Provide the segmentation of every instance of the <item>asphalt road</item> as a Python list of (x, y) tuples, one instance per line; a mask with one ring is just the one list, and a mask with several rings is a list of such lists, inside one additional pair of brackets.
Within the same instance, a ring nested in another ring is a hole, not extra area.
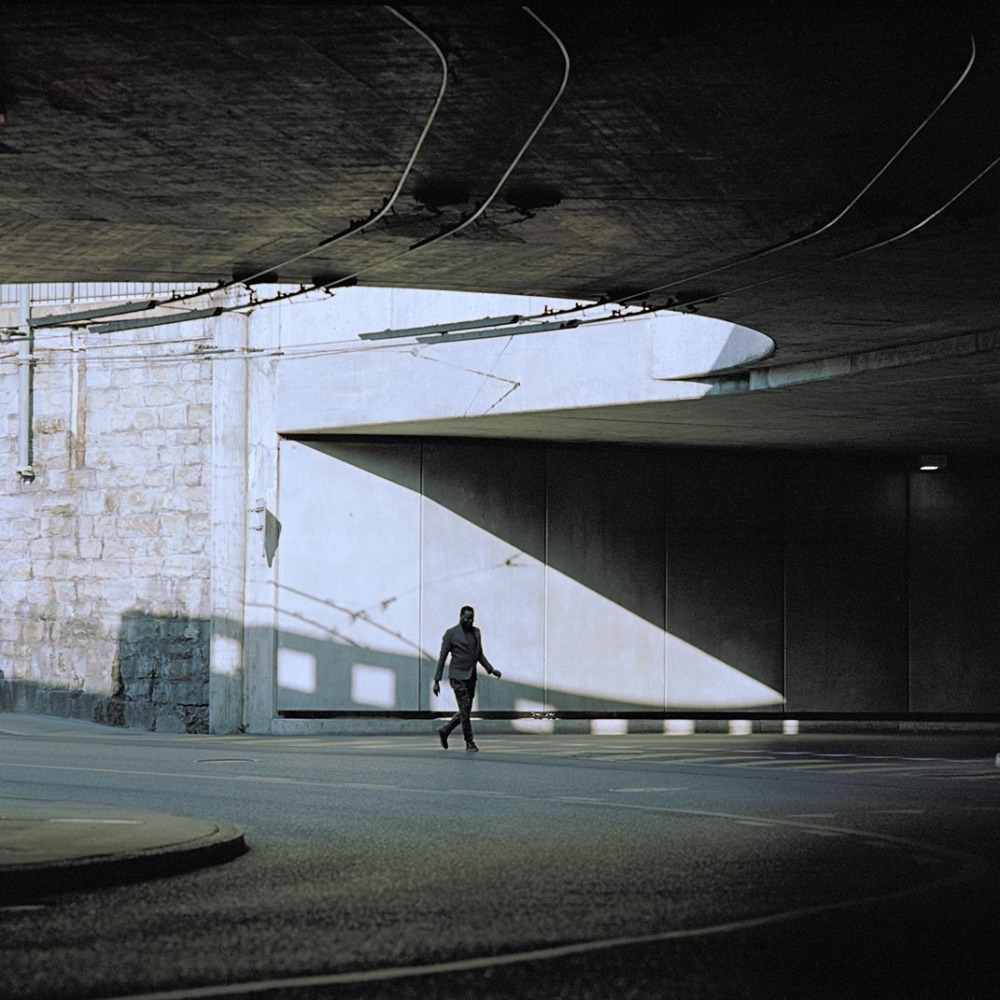
[(19, 733), (0, 715), (0, 795), (98, 803), (211, 817), (243, 828), (250, 851), (229, 863), (138, 884), (48, 895), (0, 910), (0, 998), (202, 997), (336, 998), (682, 997), (995, 998), (1000, 980), (996, 937), (1000, 860), (1000, 737), (481, 736), (479, 755), (442, 749), (429, 737), (297, 738), (160, 736), (72, 724)]

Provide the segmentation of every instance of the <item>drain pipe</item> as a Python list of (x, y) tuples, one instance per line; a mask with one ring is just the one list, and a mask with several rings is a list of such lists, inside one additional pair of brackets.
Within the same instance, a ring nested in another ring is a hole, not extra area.
[(23, 481), (32, 481), (35, 477), (35, 471), (32, 466), (33, 367), (36, 359), (33, 354), (33, 333), (29, 322), (30, 314), (30, 284), (22, 284), (19, 289), (19, 318), (18, 331), (19, 335), (17, 364), (19, 377), (18, 392), (19, 421), (18, 432), (18, 464), (16, 471)]

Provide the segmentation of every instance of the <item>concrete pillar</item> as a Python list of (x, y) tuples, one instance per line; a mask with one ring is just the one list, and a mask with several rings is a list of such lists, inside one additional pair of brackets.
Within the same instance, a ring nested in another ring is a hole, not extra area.
[[(247, 514), (247, 361), (222, 354), (213, 362), (212, 403), (211, 559), (211, 640), (209, 702), (209, 726), (212, 733), (233, 733), (244, 727), (244, 584), (248, 529)], [(215, 347), (242, 350), (246, 345), (248, 319), (230, 312), (208, 322)]]
[(248, 337), (250, 346), (264, 355), (247, 363), (247, 507), (254, 507), (252, 530), (246, 531), (247, 543), (245, 565), (244, 644), (245, 724), (248, 732), (269, 733), (276, 710), (275, 690), (277, 590), (277, 564), (279, 556), (281, 524), (277, 507), (278, 473), (280, 455), (274, 408), (274, 398), (277, 361), (266, 354), (279, 345), (282, 331), (282, 306), (272, 306), (256, 311), (250, 318)]

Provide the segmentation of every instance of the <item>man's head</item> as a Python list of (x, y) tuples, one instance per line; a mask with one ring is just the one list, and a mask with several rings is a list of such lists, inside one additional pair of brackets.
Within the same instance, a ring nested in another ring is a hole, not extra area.
[(470, 629), (473, 625), (475, 613), (473, 607), (466, 605), (461, 608), (460, 613), (460, 623), (464, 629)]

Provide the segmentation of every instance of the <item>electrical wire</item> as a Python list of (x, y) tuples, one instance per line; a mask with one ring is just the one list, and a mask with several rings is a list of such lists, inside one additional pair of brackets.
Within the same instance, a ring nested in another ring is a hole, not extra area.
[(491, 192), (472, 215), (434, 235), (418, 241), (399, 253), (383, 259), (334, 281), (303, 286), (299, 291), (275, 296), (250, 305), (224, 306), (220, 311), (225, 312), (257, 307), (318, 290), (329, 290), (355, 281), (358, 277), (394, 262), (410, 254), (428, 247), (450, 236), (456, 235), (477, 220), (495, 199), (562, 97), (568, 82), (571, 66), (570, 56), (564, 44), (555, 32), (526, 5), (523, 10), (537, 22), (555, 41), (559, 47), (564, 61), (564, 72), (559, 88), (526, 140)]
[[(450, 236), (456, 235), (477, 220), (494, 200), (509, 177), (518, 164), (562, 97), (568, 82), (571, 66), (569, 53), (558, 35), (536, 14), (527, 6), (521, 8), (544, 29), (558, 45), (564, 61), (564, 72), (559, 88), (526, 140), (491, 192), (473, 214), (435, 235), (416, 242), (405, 250), (331, 282), (317, 283), (302, 287), (299, 291), (280, 294), (257, 302), (219, 307), (219, 313), (238, 311), (249, 308), (255, 308), (318, 290), (328, 290), (353, 282), (362, 275), (392, 263), (412, 253), (426, 248)], [(128, 321), (118, 321), (113, 323), (86, 325), (96, 332), (113, 332), (128, 328)], [(374, 218), (353, 231), (359, 231), (374, 222)], [(260, 273), (269, 274), (273, 267)], [(179, 322), (175, 317), (170, 322)]]
[(927, 225), (960, 198), (1000, 163), (1000, 156), (993, 160), (970, 181), (941, 205), (916, 224), (893, 236), (840, 254), (781, 274), (775, 275), (672, 307), (676, 310), (687, 309), (706, 303), (730, 297), (738, 293), (760, 287), (781, 280), (832, 265), (895, 243), (915, 233)]
[[(441, 79), (435, 101), (407, 163), (391, 195), (384, 199), (382, 208), (371, 212), (368, 218), (353, 223), (343, 230), (319, 242), (316, 246), (246, 277), (220, 283), (214, 287), (160, 300), (145, 300), (121, 305), (134, 305), (136, 311), (163, 307), (209, 294), (215, 294), (250, 282), (310, 256), (366, 229), (378, 222), (392, 209), (410, 173), (445, 95), (448, 82), (448, 67), (446, 57), (438, 44), (414, 22), (389, 5), (382, 6), (420, 35), (434, 50), (441, 65)], [(224, 312), (237, 308), (250, 308), (253, 304), (236, 307), (228, 307)], [(116, 306), (116, 313), (125, 312), (123, 306)], [(324, 287), (315, 284), (313, 288)]]
[[(563, 58), (563, 76), (558, 89), (535, 126), (494, 188), (473, 214), (435, 235), (416, 242), (405, 250), (331, 282), (315, 283), (304, 286), (297, 292), (282, 293), (257, 302), (218, 307), (215, 315), (258, 307), (320, 290), (330, 290), (354, 281), (362, 275), (391, 263), (418, 250), (431, 246), (449, 236), (455, 236), (478, 219), (494, 200), (561, 99), (569, 79), (571, 63), (569, 53), (559, 36), (529, 7), (520, 8), (540, 25), (558, 45)], [(130, 328), (128, 319), (109, 323), (83, 324), (97, 333), (111, 333)], [(377, 220), (373, 217), (351, 231), (346, 231), (336, 238), (344, 238), (371, 225)], [(183, 318), (171, 317), (168, 322), (183, 322)], [(276, 268), (276, 264), (259, 274), (268, 274)], [(407, 173), (416, 155), (416, 149), (407, 168)], [(314, 251), (310, 251), (294, 259), (301, 259)], [(144, 326), (152, 326), (153, 322), (142, 321)], [(333, 239), (324, 242), (321, 246), (329, 246)], [(384, 206), (380, 218), (389, 208)], [(245, 283), (246, 279), (231, 284)], [(397, 192), (402, 187), (401, 183), (397, 187)], [(142, 308), (147, 308), (146, 303), (142, 303)], [(439, 53), (440, 49), (432, 42)]]
[[(851, 201), (831, 220), (811, 233), (759, 251), (733, 262), (627, 297), (622, 303), (641, 298), (657, 291), (712, 273), (716, 273), (794, 246), (822, 233), (842, 219), (877, 181), (953, 95), (966, 78), (976, 58), (975, 38), (970, 36), (972, 50), (970, 58), (962, 73), (946, 94), (882, 167)], [(554, 39), (562, 51), (565, 66), (563, 79), (555, 96), (493, 191), (475, 214), (443, 232), (413, 245), (406, 251), (329, 285), (305, 286), (296, 292), (284, 293), (266, 301), (276, 301), (315, 291), (324, 291), (376, 267), (381, 266), (418, 249), (455, 234), (476, 220), (494, 199), (551, 113), (566, 87), (570, 70), (569, 55), (560, 39), (529, 7), (523, 7), (524, 11), (534, 18)], [(734, 295), (738, 293), (841, 261), (894, 243), (914, 233), (928, 224), (962, 196), (1000, 162), (999, 156), (948, 200), (915, 225), (887, 239), (842, 253), (836, 257), (705, 297), (677, 305), (675, 309), (691, 310), (698, 305)], [(337, 348), (335, 344), (351, 341), (334, 341), (305, 345), (282, 351), (235, 355), (241, 358), (287, 356), (308, 357), (347, 353), (349, 348)], [(663, 307), (642, 307), (632, 312), (564, 323), (537, 324), (536, 329), (563, 329), (639, 318), (668, 308)], [(551, 319), (557, 316), (583, 312), (601, 304), (592, 303), (520, 317), (521, 321), (533, 319)], [(475, 334), (467, 333), (462, 335), (450, 337), (446, 334), (424, 340), (435, 343), (443, 343), (452, 340), (469, 339)], [(171, 354), (169, 360), (207, 359), (205, 353), (196, 351), (184, 354)], [(529, 330), (515, 327), (505, 330), (491, 331), (490, 336), (511, 336)], [(219, 311), (235, 311), (267, 303), (223, 307)], [(148, 361), (150, 356), (130, 358), (119, 356), (116, 360)], [(304, 346), (324, 348), (313, 353), (300, 352)], [(0, 356), (0, 362), (17, 355)], [(420, 143), (429, 126), (429, 121), (420, 139)], [(386, 344), (379, 347), (393, 346)]]
[[(945, 94), (882, 166), (860, 190), (832, 219), (807, 234), (755, 251), (736, 260), (653, 287), (618, 300), (623, 305), (642, 300), (655, 293), (745, 264), (793, 247), (816, 237), (827, 231), (843, 219), (919, 135), (965, 82), (977, 58), (975, 37), (970, 34), (971, 49), (969, 58), (962, 71)], [(550, 319), (560, 315), (572, 315), (602, 304), (592, 303), (544, 313), (521, 316), (519, 322)], [(707, 297), (691, 304), (700, 304), (711, 299)]]
[[(318, 342), (279, 349), (208, 351), (193, 350), (156, 356), (138, 355), (105, 359), (87, 352), (88, 360), (145, 363), (152, 361), (231, 360), (262, 360), (279, 357), (303, 359), (353, 353), (366, 353), (376, 350), (414, 351), (398, 343), (359, 341), (354, 337), (343, 341)], [(937, 208), (912, 226), (890, 237), (842, 253), (834, 257), (698, 299), (668, 310), (678, 316), (683, 314), (678, 310), (691, 310), (698, 305), (716, 301), (784, 279), (833, 265), (893, 244), (919, 231), (943, 213), (978, 183), (1000, 163), (999, 155)], [(542, 324), (550, 330), (563, 329), (578, 329), (585, 326), (626, 322), (666, 311), (667, 307), (644, 306), (627, 313), (559, 323)], [(443, 335), (430, 339), (432, 343), (440, 344), (452, 340), (468, 339), (472, 334), (465, 333), (450, 337)], [(527, 331), (514, 328), (489, 332), (489, 336), (514, 336)], [(0, 363), (17, 364), (19, 354), (0, 355)], [(48, 354), (58, 351), (79, 354), (82, 348), (53, 348), (44, 352)], [(102, 345), (99, 351), (113, 345)]]
[(975, 38), (970, 33), (971, 53), (968, 61), (959, 77), (940, 101), (859, 192), (829, 221), (809, 233), (753, 252), (734, 261), (698, 272), (651, 288), (618, 300), (622, 303), (643, 298), (686, 282), (700, 279), (793, 247), (821, 235), (843, 219), (916, 138), (944, 106), (964, 82), (976, 59), (976, 49)]
[[(341, 341), (314, 342), (281, 349), (255, 349), (195, 350), (154, 356), (148, 355), (118, 356), (112, 359), (93, 354), (93, 349), (77, 347), (49, 348), (36, 353), (54, 354), (60, 352), (76, 355), (85, 354), (89, 360), (146, 363), (152, 361), (231, 360), (260, 360), (277, 357), (300, 358), (318, 357), (352, 353), (365, 353), (375, 350), (414, 350), (398, 343), (361, 341), (354, 337)], [(919, 231), (948, 209), (1000, 163), (999, 155), (947, 200), (917, 223), (890, 237), (842, 253), (834, 257), (698, 299), (668, 310), (679, 316), (681, 310), (691, 310), (698, 305), (731, 297), (736, 294), (838, 263), (893, 244)], [(574, 320), (535, 325), (534, 329), (513, 327), (508, 329), (492, 330), (483, 336), (508, 337), (541, 330), (576, 329), (584, 326), (626, 322), (666, 311), (667, 307), (644, 306), (629, 312), (583, 320)], [(446, 334), (428, 338), (418, 338), (419, 342), (437, 344), (472, 338), (473, 334), (467, 332), (450, 337)], [(18, 364), (21, 356), (16, 352), (0, 355), (0, 363)], [(101, 344), (96, 351), (103, 351), (115, 347), (135, 347), (134, 343), (116, 345)], [(166, 342), (171, 346), (181, 343), (191, 343), (208, 338), (192, 338), (188, 340)]]

